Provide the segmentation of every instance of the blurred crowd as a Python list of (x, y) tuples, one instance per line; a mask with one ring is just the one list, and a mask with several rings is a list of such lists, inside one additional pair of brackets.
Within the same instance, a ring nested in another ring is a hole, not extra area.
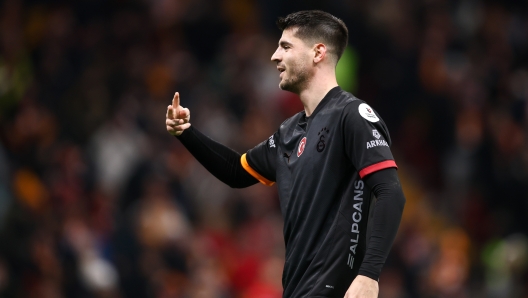
[(270, 59), (281, 33), (274, 26), (276, 18), (301, 9), (323, 9), (343, 19), (350, 29), (349, 45), (337, 69), (339, 84), (374, 107), (388, 124), (407, 202), (397, 238), (380, 280), (380, 298), (430, 297), (528, 297), (528, 2), (511, 0), (357, 0), (314, 1), (244, 0), (5, 0), (0, 3), (0, 297), (100, 297), (267, 298), (282, 297), (281, 275), (284, 259), (281, 217), (275, 188), (259, 185), (240, 190), (231, 189), (215, 179), (165, 129), (165, 113), (175, 91), (180, 91), (182, 105), (191, 109), (191, 125), (242, 153), (270, 136), (284, 119), (303, 109), (297, 97), (278, 88), (279, 75)]

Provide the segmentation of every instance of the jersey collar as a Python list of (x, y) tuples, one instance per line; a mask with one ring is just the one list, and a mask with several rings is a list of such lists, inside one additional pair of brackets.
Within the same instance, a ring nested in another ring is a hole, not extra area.
[(319, 103), (316, 108), (313, 112), (309, 117), (306, 117), (306, 115), (304, 111), (303, 110), (304, 116), (308, 119), (313, 119), (316, 114), (321, 110), (322, 110), (325, 105), (335, 96), (342, 90), (339, 86), (335, 86), (337, 87), (332, 88)]

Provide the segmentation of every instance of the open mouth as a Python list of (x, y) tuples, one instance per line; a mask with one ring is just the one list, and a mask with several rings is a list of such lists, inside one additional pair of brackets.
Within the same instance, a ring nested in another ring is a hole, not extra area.
[(280, 73), (281, 74), (278, 76), (283, 76), (281, 75), (285, 72), (285, 68), (281, 67), (277, 67), (277, 68)]

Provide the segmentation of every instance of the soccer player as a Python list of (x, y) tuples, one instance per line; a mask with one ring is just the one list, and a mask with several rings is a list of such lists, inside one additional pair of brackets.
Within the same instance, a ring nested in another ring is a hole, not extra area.
[(305, 110), (284, 121), (272, 136), (242, 155), (214, 141), (190, 125), (190, 111), (179, 104), (179, 93), (175, 94), (172, 104), (167, 108), (166, 123), (168, 132), (177, 137), (201, 164), (217, 178), (234, 188), (247, 187), (259, 182), (269, 186), (277, 183), (281, 211), (284, 218), (285, 264), (283, 274), (283, 297), (293, 298), (302, 297), (377, 297), (379, 276), (398, 229), (405, 201), (390, 148), (391, 141), (386, 125), (380, 117), (367, 103), (340, 89), (336, 80), (335, 67), (347, 44), (348, 30), (340, 19), (321, 11), (300, 11), (279, 19), (277, 23), (282, 32), (277, 49), (271, 58), (280, 73), (280, 88), (298, 94)]

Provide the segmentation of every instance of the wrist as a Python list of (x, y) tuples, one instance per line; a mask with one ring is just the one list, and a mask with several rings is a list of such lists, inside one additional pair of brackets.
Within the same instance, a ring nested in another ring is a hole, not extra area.
[(360, 268), (358, 275), (359, 276), (367, 277), (368, 278), (373, 280), (377, 282), (379, 281), (379, 274), (375, 274), (371, 272), (362, 270)]
[(190, 124), (189, 128), (185, 129), (179, 134), (175, 134), (174, 136), (179, 139), (182, 140), (180, 139), (187, 137), (185, 136), (189, 135), (189, 131), (193, 129), (193, 126), (191, 125)]

